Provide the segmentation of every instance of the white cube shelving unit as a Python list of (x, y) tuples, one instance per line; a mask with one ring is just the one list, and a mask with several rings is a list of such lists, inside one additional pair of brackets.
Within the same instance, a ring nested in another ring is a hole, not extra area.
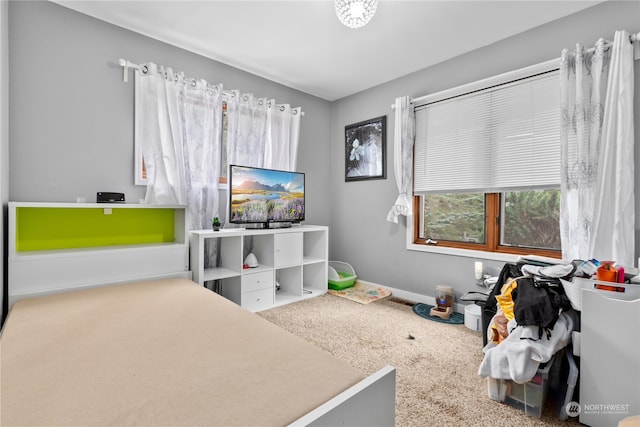
[[(221, 294), (250, 311), (255, 312), (327, 293), (328, 243), (328, 227), (324, 226), (305, 225), (275, 229), (224, 229), (219, 231), (207, 230), (191, 230), (190, 235), (190, 266), (193, 273), (193, 280), (203, 285), (208, 281), (219, 281)], [(205, 268), (206, 248), (205, 242), (218, 242), (219, 260), (216, 267)], [(258, 267), (245, 269), (242, 264), (249, 247), (258, 260)]]

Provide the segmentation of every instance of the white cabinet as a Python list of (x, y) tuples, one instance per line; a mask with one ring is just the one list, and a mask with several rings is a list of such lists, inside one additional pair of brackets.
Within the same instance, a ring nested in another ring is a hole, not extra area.
[(303, 255), (302, 250), (303, 237), (301, 233), (289, 233), (287, 234), (276, 234), (274, 237), (274, 264), (275, 268), (299, 265), (301, 264)]
[[(229, 229), (217, 231), (207, 230), (194, 230), (190, 232), (190, 266), (193, 273), (193, 280), (203, 285), (209, 281), (217, 281), (216, 289), (224, 296), (250, 311), (259, 311), (326, 293), (327, 289), (328, 245), (328, 227), (308, 225), (282, 229), (257, 229), (253, 230)], [(217, 266), (205, 268), (208, 245), (217, 245), (219, 254)], [(258, 268), (243, 268), (244, 259), (248, 252), (252, 252), (258, 260)]]
[(254, 272), (250, 272), (243, 274), (239, 277), (233, 277), (222, 280), (223, 285), (221, 291), (224, 296), (252, 312), (264, 310), (273, 306), (274, 302), (274, 288), (273, 269)]
[(264, 271), (255, 273), (243, 275), (242, 280), (242, 288), (243, 292), (251, 292), (258, 291), (266, 289), (273, 289), (273, 275), (271, 271)]
[(628, 284), (614, 284), (617, 289), (625, 292), (612, 292), (593, 289), (582, 289), (581, 337), (580, 354), (580, 379), (579, 398), (580, 407), (579, 422), (589, 426), (615, 426), (624, 418), (640, 414), (640, 327), (640, 299), (638, 295), (638, 285)]

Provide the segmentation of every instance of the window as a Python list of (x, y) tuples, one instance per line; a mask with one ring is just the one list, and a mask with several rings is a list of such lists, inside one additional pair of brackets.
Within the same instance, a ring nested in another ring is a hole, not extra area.
[(416, 210), (413, 243), (518, 254), (536, 254), (556, 257), (560, 254), (559, 219), (560, 191), (560, 135), (559, 74), (555, 63), (546, 63), (527, 70), (521, 70), (427, 97), (415, 105), (416, 123), (416, 136), (414, 158), (414, 189)]
[(422, 238), (428, 238), (435, 242), (440, 240), (461, 242), (484, 243), (486, 233), (484, 220), (485, 216), (485, 204), (484, 195), (479, 193), (472, 193), (464, 194), (450, 193), (448, 194), (433, 194), (424, 196), (423, 213), (424, 224)]
[(560, 250), (559, 212), (560, 208), (560, 191), (556, 189), (549, 190), (502, 193), (501, 198), (500, 228), (501, 232), (500, 245), (514, 248), (521, 247), (535, 248), (545, 250)]

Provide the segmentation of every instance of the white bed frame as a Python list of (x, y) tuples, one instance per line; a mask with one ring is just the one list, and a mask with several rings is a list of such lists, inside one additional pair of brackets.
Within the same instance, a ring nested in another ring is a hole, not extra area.
[[(9, 308), (19, 299), (68, 291), (169, 277), (191, 277), (191, 272), (184, 268), (189, 252), (188, 239), (184, 240), (185, 244), (173, 245), (167, 247), (149, 246), (121, 247), (95, 250), (67, 251), (61, 253), (26, 256), (16, 255), (15, 245), (16, 233), (15, 208), (17, 204), (10, 203), (9, 216), (9, 281), (8, 286)], [(388, 365), (351, 387), (295, 421), (291, 426), (395, 426), (396, 369)], [(174, 271), (167, 271), (167, 265), (177, 266)], [(87, 265), (92, 266), (98, 270), (87, 271)], [(23, 274), (24, 270), (34, 272), (35, 276), (31, 274)], [(173, 259), (167, 263), (167, 256)]]
[(396, 372), (394, 367), (388, 365), (381, 369), (294, 422), (290, 426), (348, 426), (352, 427), (361, 426), (365, 427), (378, 426), (395, 426), (395, 406)]

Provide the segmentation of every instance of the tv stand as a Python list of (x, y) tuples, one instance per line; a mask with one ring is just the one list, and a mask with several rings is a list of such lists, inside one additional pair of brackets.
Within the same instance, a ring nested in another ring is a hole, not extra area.
[(292, 223), (288, 222), (266, 222), (268, 223), (263, 223), (263, 228), (266, 229), (275, 229), (290, 228), (292, 227)]
[[(249, 311), (259, 311), (327, 293), (328, 283), (328, 227), (322, 226), (301, 225), (297, 227), (235, 230), (190, 230), (190, 267), (195, 281), (202, 285), (209, 281), (216, 281), (221, 294)], [(216, 267), (204, 269), (205, 245), (206, 240), (213, 242), (217, 240), (219, 249), (219, 261)], [(250, 250), (258, 259), (258, 267), (243, 269), (244, 258)]]
[(292, 228), (294, 223), (288, 222), (262, 222), (260, 223), (245, 223), (245, 228), (250, 230), (271, 229), (275, 229)]

